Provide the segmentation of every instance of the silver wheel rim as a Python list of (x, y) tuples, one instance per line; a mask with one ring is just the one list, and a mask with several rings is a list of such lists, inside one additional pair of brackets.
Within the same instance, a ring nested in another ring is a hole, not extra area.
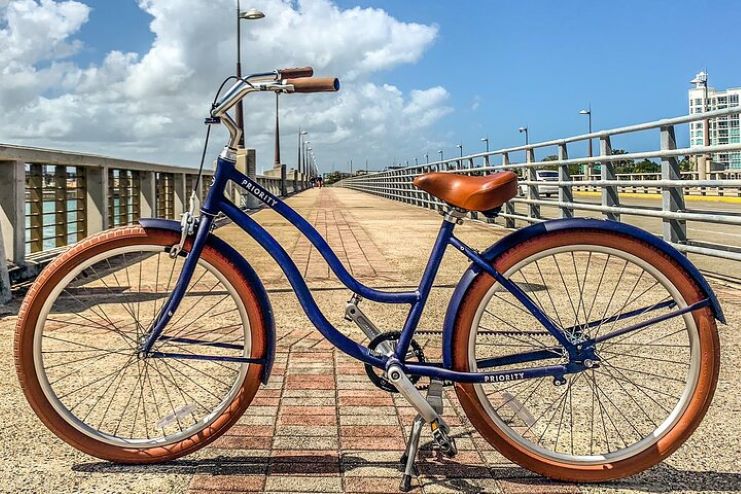
[[(54, 304), (64, 289), (84, 271), (99, 262), (123, 254), (135, 252), (157, 254), (167, 256), (164, 246), (159, 245), (133, 245), (104, 252), (89, 259), (77, 266), (56, 285), (45, 301), (36, 323), (34, 337), (34, 363), (36, 374), (45, 397), (61, 417), (76, 430), (95, 440), (119, 447), (143, 449), (177, 443), (206, 429), (218, 419), (230, 405), (241, 388), (249, 370), (249, 364), (240, 364), (236, 378), (221, 402), (210, 413), (206, 414), (193, 424), (180, 432), (155, 438), (139, 439), (124, 438), (95, 429), (81, 420), (64, 405), (49, 382), (45, 368), (42, 349), (43, 339), (43, 329)], [(251, 329), (245, 307), (234, 286), (213, 266), (201, 258), (198, 265), (215, 278), (226, 288), (238, 311), (244, 336), (244, 348), (243, 355), (249, 357), (251, 349)], [(173, 419), (180, 425), (180, 418), (175, 416), (179, 413), (185, 413), (185, 410), (173, 410)], [(161, 420), (169, 418), (166, 414)]]
[[(495, 411), (483, 388), (490, 385), (474, 384), (474, 389), (488, 416), (508, 437), (523, 447), (543, 457), (576, 465), (594, 465), (620, 461), (634, 456), (650, 448), (663, 438), (674, 426), (684, 413), (696, 388), (700, 373), (699, 334), (692, 314), (688, 313), (682, 316), (688, 337), (689, 349), (689, 359), (686, 384), (675, 406), (661, 424), (651, 434), (628, 446), (606, 454), (573, 455), (547, 449), (525, 438), (510, 427)], [(628, 253), (607, 247), (592, 245), (571, 245), (549, 249), (537, 253), (519, 262), (504, 273), (509, 279), (524, 267), (553, 255), (568, 252), (590, 252), (608, 255), (608, 262), (611, 257), (627, 261), (636, 265), (652, 276), (664, 288), (677, 304), (676, 309), (686, 307), (686, 303), (676, 287), (660, 272), (645, 261)], [(477, 310), (473, 321), (468, 343), (469, 368), (473, 372), (477, 371), (476, 341), (482, 317), (494, 294), (501, 291), (499, 284), (495, 283), (486, 294)], [(556, 438), (556, 450), (559, 444)]]

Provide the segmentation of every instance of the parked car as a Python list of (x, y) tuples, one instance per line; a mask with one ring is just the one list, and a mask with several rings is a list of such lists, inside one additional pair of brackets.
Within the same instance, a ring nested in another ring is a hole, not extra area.
[[(551, 170), (536, 170), (537, 182), (545, 182), (537, 185), (539, 195), (547, 197), (558, 194), (558, 186), (549, 184), (547, 182), (553, 182), (558, 181), (558, 172)], [(528, 185), (520, 184), (519, 188), (520, 195), (525, 196), (527, 192)], [(526, 178), (521, 179), (526, 181)]]

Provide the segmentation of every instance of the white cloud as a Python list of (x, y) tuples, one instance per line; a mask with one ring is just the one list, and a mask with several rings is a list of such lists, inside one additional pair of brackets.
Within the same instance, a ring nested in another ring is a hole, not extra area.
[[(74, 35), (89, 18), (91, 8), (77, 1), (0, 0), (0, 122), (0, 141), (92, 151), (118, 156), (194, 165), (204, 132), (201, 123), (220, 81), (233, 72), (236, 40), (233, 0), (139, 0), (140, 7), (152, 16), (150, 27), (155, 36), (151, 48), (144, 54), (109, 52), (101, 63), (82, 68), (70, 59), (81, 47)], [(355, 8), (343, 10), (328, 0), (268, 0), (259, 3), (267, 18), (259, 21), (243, 21), (243, 72), (289, 66), (313, 65), (318, 75), (339, 75), (344, 86), (338, 95), (288, 95), (280, 97), (284, 162), (295, 161), (295, 131), (299, 125), (309, 130), (316, 154), (326, 169), (332, 160), (342, 164), (351, 158), (386, 164), (393, 155), (417, 154), (426, 141), (425, 130), (452, 110), (447, 104), (449, 94), (442, 86), (413, 90), (406, 94), (394, 86), (371, 82), (379, 72), (419, 60), (437, 37), (437, 27), (399, 21), (380, 9)], [(263, 166), (272, 163), (273, 98), (258, 94), (246, 102), (247, 142), (258, 150), (258, 162)], [(223, 134), (215, 133), (214, 143), (221, 144)]]

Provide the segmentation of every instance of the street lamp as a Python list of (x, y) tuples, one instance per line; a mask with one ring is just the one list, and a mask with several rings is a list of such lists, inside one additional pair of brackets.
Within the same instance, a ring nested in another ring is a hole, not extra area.
[[(695, 88), (703, 88), (703, 113), (709, 112), (708, 103), (708, 75), (706, 71), (701, 71), (689, 82), (695, 84)], [(707, 178), (707, 161), (710, 155), (702, 156), (702, 164), (698, 163), (698, 177), (701, 181)], [(703, 119), (703, 145), (706, 146), (710, 145), (710, 124), (709, 119)]]
[(438, 151), (438, 152), (440, 156), (440, 161), (443, 161), (443, 151), (442, 149)]
[(429, 164), (429, 153), (425, 153), (426, 164)]
[(275, 92), (275, 124), (274, 163), (274, 167), (280, 167), (281, 163), (280, 152), (280, 141), (279, 118), (279, 92)]
[[(236, 76), (240, 79), (242, 75), (241, 70), (241, 20), (256, 20), (264, 18), (265, 14), (258, 10), (253, 8), (246, 11), (241, 11), (240, 0), (237, 0), (237, 49)], [(241, 130), (241, 134), (239, 143), (239, 147), (244, 148), (244, 131), (243, 108), (242, 100), (240, 100), (237, 106), (236, 111), (237, 126)]]
[[(583, 109), (579, 111), (579, 114), (588, 116), (588, 133), (591, 134), (592, 132), (592, 117), (591, 102), (587, 109)], [(588, 143), (588, 156), (591, 157), (593, 156), (592, 140), (590, 136)]]
[(489, 138), (487, 137), (483, 138), (480, 139), (482, 140), (480, 141), (485, 142), (485, 149), (488, 154), (489, 150)]
[(305, 172), (310, 174), (309, 163), (308, 151), (310, 149), (308, 145), (312, 142), (308, 140), (305, 140), (303, 144), (304, 154), (304, 170)]
[(461, 144), (459, 144), (455, 147), (459, 148), (460, 152), (460, 156), (462, 159), (463, 155), (463, 145)]
[(302, 130), (299, 126), (298, 137), (298, 146), (297, 169), (301, 175), (303, 174), (302, 165), (302, 144), (303, 136), (308, 134), (308, 132)]
[(529, 143), (529, 134), (528, 127), (520, 127), (518, 130), (519, 133), (523, 133), (524, 131), (525, 137), (525, 144), (528, 145)]

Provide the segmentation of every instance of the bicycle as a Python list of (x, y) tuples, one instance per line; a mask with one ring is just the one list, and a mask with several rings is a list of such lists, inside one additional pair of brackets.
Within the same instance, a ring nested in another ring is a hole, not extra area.
[[(363, 363), (373, 384), (387, 391), (400, 393), (418, 412), (402, 458), (402, 489), (408, 491), (423, 425), (430, 425), (434, 444), (448, 457), (457, 454), (456, 443), (442, 417), (442, 387), (452, 385), (467, 417), (482, 437), (509, 459), (541, 475), (566, 481), (599, 482), (638, 473), (664, 460), (690, 436), (707, 411), (718, 379), (719, 345), (716, 321), (726, 322), (717, 298), (698, 270), (673, 247), (639, 228), (612, 221), (580, 218), (546, 221), (515, 231), (479, 253), (453, 234), (470, 210), (491, 218), (517, 193), (517, 176), (509, 170), (479, 177), (430, 172), (413, 180), (415, 185), (448, 205), (417, 290), (392, 292), (370, 288), (354, 278), (315, 229), (284, 202), (235, 168), (235, 155), (241, 132), (227, 112), (252, 92), (302, 93), (338, 91), (337, 78), (314, 78), (312, 68), (279, 70), (238, 79), (222, 97), (218, 91), (207, 124), (224, 124), (231, 137), (218, 158), (212, 185), (196, 219), (193, 201), (181, 221), (149, 219), (87, 238), (54, 260), (31, 286), (20, 311), (15, 340), (16, 367), (25, 395), (42, 422), (59, 437), (84, 453), (120, 463), (155, 463), (186, 455), (213, 441), (236, 422), (270, 374), (276, 345), (273, 312), (264, 286), (247, 260), (211, 232), (217, 215), (223, 214), (256, 240), (282, 268), (309, 320), (335, 347)], [(311, 242), (352, 295), (344, 313), (369, 338), (366, 345), (350, 339), (327, 320), (288, 253), (262, 226), (225, 197), (225, 188), (231, 181), (288, 220)], [(442, 362), (429, 361), (414, 336), (440, 263), (449, 245), (472, 261), (451, 296), (442, 331)], [(362, 299), (410, 307), (401, 330), (382, 333), (360, 309)]]

